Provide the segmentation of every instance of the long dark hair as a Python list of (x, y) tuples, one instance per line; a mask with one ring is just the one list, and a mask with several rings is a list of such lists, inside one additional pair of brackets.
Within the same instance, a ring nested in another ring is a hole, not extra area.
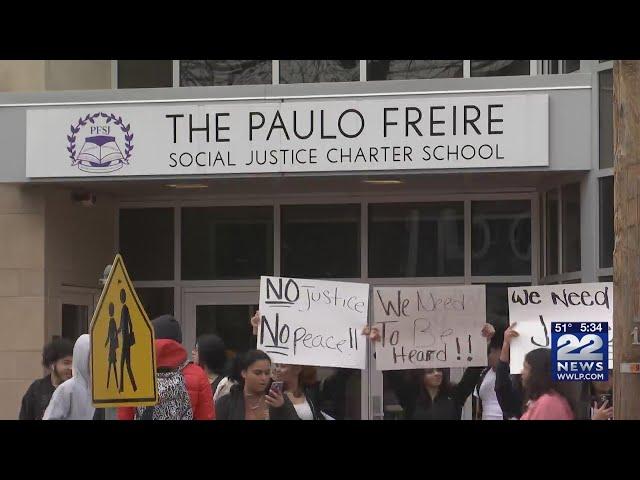
[(198, 355), (200, 364), (205, 366), (213, 373), (219, 375), (223, 375), (225, 371), (226, 356), (225, 353), (225, 346), (223, 340), (216, 335), (210, 334), (204, 334), (199, 337), (197, 343)]
[(435, 368), (433, 369), (425, 369), (419, 370), (414, 380), (415, 382), (419, 382), (419, 393), (418, 397), (419, 401), (427, 406), (430, 406), (432, 402), (431, 396), (430, 396), (424, 383), (424, 377), (429, 371), (438, 370), (442, 372), (442, 381), (438, 389), (437, 397), (443, 395), (447, 396), (451, 394), (452, 388), (450, 381), (450, 369), (446, 368)]
[(530, 366), (530, 372), (524, 388), (525, 398), (524, 397), (525, 404), (531, 400), (535, 401), (543, 395), (554, 391), (562, 396), (568, 402), (573, 413), (576, 414), (576, 404), (575, 393), (567, 382), (557, 382), (552, 379), (551, 370), (551, 350), (547, 348), (538, 348), (526, 353), (524, 361)]
[(241, 372), (247, 370), (254, 362), (265, 360), (271, 363), (270, 357), (263, 350), (250, 350), (244, 353), (239, 353), (234, 359), (230, 376), (243, 390), (244, 386), (244, 379), (242, 376)]

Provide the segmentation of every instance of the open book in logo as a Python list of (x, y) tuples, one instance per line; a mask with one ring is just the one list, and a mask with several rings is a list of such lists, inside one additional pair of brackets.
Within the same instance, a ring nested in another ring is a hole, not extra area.
[[(88, 173), (96, 173), (100, 174), (114, 172), (129, 164), (132, 155), (133, 145), (132, 141), (134, 136), (130, 129), (130, 125), (123, 122), (122, 117), (102, 112), (98, 112), (78, 118), (78, 123), (70, 127), (71, 134), (66, 136), (69, 142), (67, 149), (72, 161), (71, 166), (76, 166), (81, 170)], [(76, 146), (81, 146), (78, 152)]]
[(93, 136), (85, 138), (85, 142), (77, 156), (78, 168), (84, 171), (91, 172), (95, 171), (108, 172), (114, 171), (122, 168), (124, 161), (124, 156), (113, 136)]

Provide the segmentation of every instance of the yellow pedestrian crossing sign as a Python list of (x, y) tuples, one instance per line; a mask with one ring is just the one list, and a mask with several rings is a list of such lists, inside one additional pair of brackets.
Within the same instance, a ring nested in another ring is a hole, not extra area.
[(135, 291), (124, 264), (122, 257), (117, 254), (93, 316), (90, 329), (91, 345), (91, 374), (93, 403), (95, 407), (136, 406), (148, 406), (157, 404), (156, 365), (153, 328)]

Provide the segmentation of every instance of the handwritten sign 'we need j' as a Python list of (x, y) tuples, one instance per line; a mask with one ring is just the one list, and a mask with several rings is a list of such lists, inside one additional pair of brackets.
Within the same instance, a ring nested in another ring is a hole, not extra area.
[(453, 367), (482, 366), (487, 365), (486, 340), (481, 336), (481, 331), (486, 321), (486, 297), (484, 285), (467, 286), (425, 287), (395, 287), (373, 288), (373, 326), (378, 327), (382, 338), (376, 345), (376, 366), (378, 370), (390, 370)]
[(601, 283), (570, 284), (546, 286), (512, 287), (508, 289), (510, 323), (518, 322), (514, 329), (520, 334), (511, 341), (510, 356), (510, 369), (512, 374), (519, 374), (523, 367), (524, 357), (528, 352), (537, 348), (551, 348), (551, 322), (607, 322), (609, 326), (609, 369), (613, 368), (613, 283)]
[(261, 317), (258, 334), (258, 349), (265, 351), (277, 363), (362, 369), (366, 369), (366, 338), (360, 335), (367, 322), (369, 290), (369, 284), (300, 279), (280, 277), (268, 277), (262, 276), (260, 287), (260, 311)]

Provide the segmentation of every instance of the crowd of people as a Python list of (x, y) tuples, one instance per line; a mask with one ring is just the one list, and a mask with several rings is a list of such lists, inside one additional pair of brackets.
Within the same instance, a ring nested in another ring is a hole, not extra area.
[[(344, 392), (347, 376), (340, 371), (329, 381), (318, 381), (316, 367), (273, 363), (267, 353), (254, 349), (228, 358), (223, 340), (216, 335), (206, 334), (198, 338), (190, 360), (183, 344), (180, 325), (172, 315), (162, 315), (152, 321), (155, 337), (158, 403), (150, 407), (118, 407), (116, 417), (120, 420), (328, 420), (344, 418), (335, 402)], [(404, 420), (460, 420), (464, 406), (470, 396), (474, 399), (474, 418), (478, 420), (569, 420), (580, 419), (605, 420), (613, 418), (611, 382), (553, 382), (551, 376), (551, 350), (545, 347), (533, 350), (526, 354), (520, 375), (510, 374), (510, 343), (518, 334), (515, 322), (498, 336), (493, 325), (486, 323), (480, 332), (487, 341), (488, 367), (467, 367), (459, 383), (451, 383), (449, 369), (430, 369), (387, 372), (385, 376), (402, 409)], [(65, 339), (55, 339), (44, 347), (42, 364), (50, 373), (32, 383), (23, 398), (19, 415), (20, 420), (97, 420), (106, 418), (104, 409), (95, 409), (92, 403), (90, 369), (90, 337), (84, 333), (73, 344)], [(373, 343), (380, 341), (380, 331), (367, 326), (362, 333)], [(258, 328), (259, 311), (250, 320), (255, 336)]]

